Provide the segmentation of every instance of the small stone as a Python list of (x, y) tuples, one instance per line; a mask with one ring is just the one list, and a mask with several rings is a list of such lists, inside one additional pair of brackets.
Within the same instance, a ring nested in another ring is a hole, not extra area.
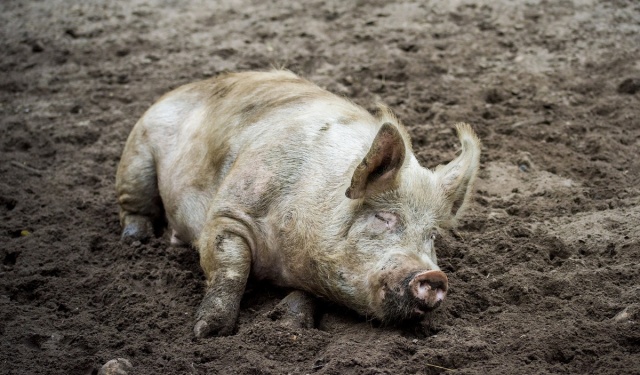
[(518, 156), (517, 162), (519, 170), (526, 173), (527, 172), (534, 169), (534, 164), (532, 160), (531, 159), (531, 154), (527, 152), (521, 152)]
[(612, 318), (613, 321), (617, 323), (624, 323), (637, 317), (639, 309), (637, 305), (632, 305), (626, 307), (618, 313)]
[(98, 374), (99, 375), (128, 375), (129, 371), (133, 370), (133, 366), (129, 360), (123, 358), (114, 359), (109, 361), (102, 366)]

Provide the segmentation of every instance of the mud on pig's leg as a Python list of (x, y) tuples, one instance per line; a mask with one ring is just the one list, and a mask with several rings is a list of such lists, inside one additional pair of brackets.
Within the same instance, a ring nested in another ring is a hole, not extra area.
[(197, 311), (194, 332), (195, 336), (200, 338), (212, 335), (230, 335), (233, 331), (238, 315), (241, 299), (243, 295), (250, 270), (251, 262), (251, 252), (247, 241), (237, 234), (224, 230), (221, 225), (210, 231), (204, 230), (197, 244), (200, 255), (200, 262), (207, 278), (207, 288), (205, 296)]

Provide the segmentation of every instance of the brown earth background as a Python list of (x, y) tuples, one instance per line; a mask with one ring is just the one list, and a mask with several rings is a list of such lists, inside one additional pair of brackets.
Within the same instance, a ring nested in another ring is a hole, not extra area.
[[(130, 359), (137, 374), (640, 374), (640, 235), (640, 2), (631, 0), (497, 1), (203, 1), (139, 0), (123, 2), (2, 0), (0, 7), (0, 374), (96, 374), (104, 362), (119, 357)], [(194, 249), (169, 247), (166, 236), (132, 248), (121, 244), (114, 184), (115, 171), (127, 135), (138, 118), (160, 95), (182, 84), (227, 71), (262, 70), (283, 66), (371, 110), (377, 100), (390, 105), (410, 130), (418, 158), (429, 168), (452, 159), (459, 145), (452, 130), (455, 121), (471, 122), (483, 141), (481, 172), (472, 206), (457, 233), (447, 234), (437, 242), (440, 265), (450, 278), (451, 291), (444, 307), (421, 325), (408, 327), (383, 326), (325, 302), (314, 329), (289, 330), (267, 316), (287, 291), (254, 282), (245, 293), (236, 335), (202, 340), (193, 338), (194, 313), (204, 293), (204, 281)]]

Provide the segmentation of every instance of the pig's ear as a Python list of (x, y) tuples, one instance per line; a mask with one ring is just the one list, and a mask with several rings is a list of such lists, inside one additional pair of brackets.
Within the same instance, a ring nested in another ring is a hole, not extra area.
[(448, 164), (437, 167), (436, 172), (439, 183), (447, 199), (447, 202), (451, 204), (451, 214), (454, 218), (460, 214), (462, 209), (468, 201), (479, 166), (480, 150), (480, 142), (470, 125), (462, 123), (456, 125), (457, 134), (462, 144), (462, 150), (459, 156)]
[(346, 197), (353, 199), (358, 199), (363, 197), (368, 194), (384, 191), (396, 186), (398, 173), (404, 162), (406, 152), (406, 148), (401, 135), (397, 127), (388, 122), (383, 124), (376, 136), (367, 154), (354, 172), (352, 178), (350, 187), (346, 191)]

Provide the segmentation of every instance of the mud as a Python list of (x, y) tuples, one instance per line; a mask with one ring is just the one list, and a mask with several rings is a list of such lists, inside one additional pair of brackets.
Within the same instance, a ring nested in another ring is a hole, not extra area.
[[(0, 6), (0, 374), (97, 374), (103, 364), (118, 357), (130, 360), (135, 374), (499, 374), (569, 373), (640, 374), (640, 235), (640, 4), (636, 1), (433, 1), (402, 3), (383, 1), (306, 1), (302, 2), (137, 0), (118, 4), (96, 1), (4, 1)], [(450, 281), (449, 300), (428, 321), (416, 326), (383, 326), (323, 301), (315, 327), (294, 329), (269, 318), (286, 291), (253, 282), (244, 297), (236, 335), (195, 341), (192, 333), (194, 314), (205, 289), (195, 250), (169, 246), (168, 237), (128, 246), (120, 243), (114, 188), (115, 169), (130, 128), (155, 99), (174, 87), (228, 70), (267, 69), (282, 65), (372, 110), (378, 100), (390, 105), (409, 128), (422, 163), (432, 167), (455, 157), (457, 141), (452, 131), (455, 121), (471, 122), (483, 141), (481, 172), (473, 205), (458, 231), (439, 239), (439, 260)]]

